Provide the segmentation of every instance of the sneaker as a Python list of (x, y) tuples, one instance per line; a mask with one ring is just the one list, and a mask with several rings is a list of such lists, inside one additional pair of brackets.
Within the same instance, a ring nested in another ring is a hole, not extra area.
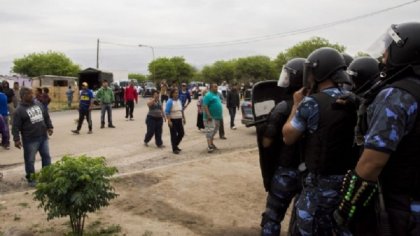
[(161, 148), (165, 148), (165, 145), (161, 144), (163, 145), (159, 145), (156, 147)]
[(70, 132), (73, 132), (75, 134), (79, 134), (79, 130), (73, 130)]
[(179, 151), (179, 152), (183, 150), (178, 147), (176, 147), (175, 150)]
[(207, 149), (208, 153), (212, 153), (214, 150), (215, 149), (211, 146), (210, 145)]
[(2, 144), (1, 147), (2, 145), (5, 150), (9, 150), (10, 148), (10, 144)]
[(32, 180), (33, 181), (28, 181), (28, 186), (31, 187), (35, 187), (36, 185), (36, 181)]
[(92, 130), (90, 130), (86, 133), (91, 134), (93, 133)]
[(104, 128), (104, 124), (101, 124), (100, 128), (103, 129)]
[(219, 149), (213, 144), (210, 146), (215, 150)]
[(230, 128), (233, 130), (235, 130), (238, 129), (234, 126)]
[(111, 124), (112, 125), (108, 125), (109, 128), (117, 128), (115, 126)]
[(223, 137), (220, 137), (220, 139), (226, 140), (227, 139), (224, 135)]
[(148, 147), (149, 146), (147, 142), (144, 142), (144, 146)]
[(181, 152), (178, 150), (173, 150), (174, 155), (175, 154), (179, 154)]

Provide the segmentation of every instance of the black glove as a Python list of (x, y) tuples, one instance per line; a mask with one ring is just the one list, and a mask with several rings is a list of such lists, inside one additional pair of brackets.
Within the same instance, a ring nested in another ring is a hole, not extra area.
[(377, 193), (377, 183), (363, 179), (354, 171), (349, 170), (345, 176), (343, 181), (343, 185), (341, 190), (342, 198), (339, 205), (338, 209), (334, 213), (334, 218), (338, 225), (342, 226), (346, 226), (353, 218), (356, 213), (360, 211), (361, 208), (364, 208), (369, 205), (371, 201)]

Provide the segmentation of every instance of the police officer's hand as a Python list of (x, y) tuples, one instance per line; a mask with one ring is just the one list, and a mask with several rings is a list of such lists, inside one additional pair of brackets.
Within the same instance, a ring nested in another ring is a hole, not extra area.
[(304, 89), (306, 88), (302, 88), (300, 89), (293, 94), (293, 99), (294, 105), (298, 105), (303, 99), (305, 96)]
[(16, 148), (21, 149), (22, 145), (20, 141), (15, 141), (14, 144)]
[(168, 126), (171, 127), (172, 127), (172, 122), (169, 118), (168, 120)]
[(53, 129), (48, 129), (47, 131), (49, 136), (51, 136), (53, 133)]

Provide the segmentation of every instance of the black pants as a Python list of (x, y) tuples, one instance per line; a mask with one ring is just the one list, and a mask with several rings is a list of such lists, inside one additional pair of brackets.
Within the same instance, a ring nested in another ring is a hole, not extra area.
[(91, 112), (90, 110), (81, 110), (80, 108), (79, 113), (79, 117), (78, 121), (77, 130), (80, 130), (82, 126), (83, 122), (85, 118), (85, 116), (88, 123), (89, 132), (90, 131), (92, 131), (92, 127)]
[(128, 118), (130, 115), (130, 118), (133, 118), (134, 105), (134, 101), (127, 101), (125, 105), (126, 109), (126, 113), (125, 118)]
[(220, 138), (225, 137), (224, 125), (223, 122), (224, 124), (223, 117), (220, 121), (219, 132), (219, 136)]
[(231, 128), (235, 126), (234, 122), (236, 113), (236, 107), (229, 107), (228, 110), (229, 110), (230, 118), (230, 128)]
[(203, 129), (205, 128), (203, 120), (203, 113), (198, 113), (197, 117), (197, 121), (196, 125), (198, 128), (199, 129)]
[(175, 151), (180, 143), (184, 135), (184, 129), (182, 121), (182, 119), (171, 119), (172, 125), (172, 127), (169, 127), (170, 131), (171, 139), (171, 143), (173, 151)]
[(157, 146), (161, 146), (163, 144), (162, 139), (162, 134), (163, 118), (161, 117), (157, 117), (147, 116), (146, 118), (147, 132), (144, 139), (144, 142), (147, 143), (155, 136), (155, 142)]

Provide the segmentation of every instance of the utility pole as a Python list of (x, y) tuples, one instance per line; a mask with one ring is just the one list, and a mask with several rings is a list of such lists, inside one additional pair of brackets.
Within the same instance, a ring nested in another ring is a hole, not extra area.
[(97, 48), (96, 63), (96, 68), (99, 69), (99, 37), (97, 40)]

